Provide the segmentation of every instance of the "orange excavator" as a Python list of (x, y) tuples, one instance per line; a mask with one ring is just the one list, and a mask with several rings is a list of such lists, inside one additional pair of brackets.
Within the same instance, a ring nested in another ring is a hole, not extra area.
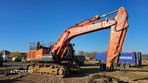
[[(79, 67), (74, 59), (74, 49), (73, 46), (75, 45), (69, 42), (75, 37), (93, 32), (111, 28), (110, 29), (110, 37), (108, 49), (107, 54), (106, 67), (107, 69), (111, 69), (113, 67), (113, 63), (116, 62), (118, 62), (118, 58), (122, 49), (122, 46), (126, 35), (128, 24), (128, 20), (127, 22), (128, 16), (126, 10), (125, 11), (124, 7), (120, 7), (118, 10), (105, 14), (101, 16), (94, 16), (93, 18), (86, 20), (83, 21), (65, 30), (62, 35), (58, 38), (57, 42), (50, 46), (46, 47), (42, 45), (38, 42), (37, 44), (32, 46), (29, 51), (27, 57), (27, 61), (35, 62), (33, 64), (28, 66), (28, 70), (32, 70), (34, 72), (44, 74), (48, 74), (62, 77), (68, 75), (71, 70), (79, 71)], [(113, 18), (104, 18), (106, 17), (115, 13), (116, 13), (117, 13), (115, 17)]]

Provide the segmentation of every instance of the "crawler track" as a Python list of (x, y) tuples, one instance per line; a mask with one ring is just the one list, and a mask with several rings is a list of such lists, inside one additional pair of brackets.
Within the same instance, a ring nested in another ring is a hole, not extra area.
[(28, 70), (32, 71), (34, 73), (46, 74), (47, 75), (59, 77), (63, 77), (69, 74), (69, 72), (67, 68), (68, 67), (62, 66), (64, 65), (54, 64), (32, 64), (34, 65), (29, 65), (28, 68)]

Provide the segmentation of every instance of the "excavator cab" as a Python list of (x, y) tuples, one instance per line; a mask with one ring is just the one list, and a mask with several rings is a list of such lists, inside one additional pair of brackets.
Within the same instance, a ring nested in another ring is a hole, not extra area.
[(46, 57), (46, 59), (48, 55), (49, 57), (49, 53), (50, 47), (48, 47), (43, 44), (40, 43), (42, 42), (38, 42), (34, 43), (31, 43), (29, 46), (29, 51), (27, 57), (27, 61), (42, 61), (43, 58)]

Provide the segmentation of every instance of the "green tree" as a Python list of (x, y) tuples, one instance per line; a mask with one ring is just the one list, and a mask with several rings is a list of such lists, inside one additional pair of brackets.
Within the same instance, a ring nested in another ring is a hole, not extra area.
[(1, 52), (0, 54), (0, 67), (4, 66), (3, 65), (3, 60)]

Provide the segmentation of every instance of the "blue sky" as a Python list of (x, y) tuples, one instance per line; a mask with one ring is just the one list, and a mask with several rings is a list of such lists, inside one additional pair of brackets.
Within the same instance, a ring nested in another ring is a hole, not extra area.
[[(117, 9), (122, 6), (128, 11), (129, 17), (129, 27), (123, 47), (123, 51), (130, 52), (136, 51), (140, 51), (144, 53), (148, 53), (148, 30), (147, 25), (148, 21), (148, 5), (147, 0), (0, 0), (0, 29), (1, 33), (0, 38), (0, 50), (4, 49), (12, 51), (20, 51), (27, 52), (28, 48), (28, 43), (31, 42), (39, 41), (50, 42), (56, 42), (57, 39), (65, 29), (81, 21), (92, 17), (96, 15), (101, 15)], [(106, 51), (108, 45), (109, 37), (110, 33), (109, 35), (110, 30), (102, 30), (104, 31), (99, 31), (85, 35), (74, 38), (72, 41), (76, 45), (75, 48), (78, 52), (78, 50), (87, 51)]]

